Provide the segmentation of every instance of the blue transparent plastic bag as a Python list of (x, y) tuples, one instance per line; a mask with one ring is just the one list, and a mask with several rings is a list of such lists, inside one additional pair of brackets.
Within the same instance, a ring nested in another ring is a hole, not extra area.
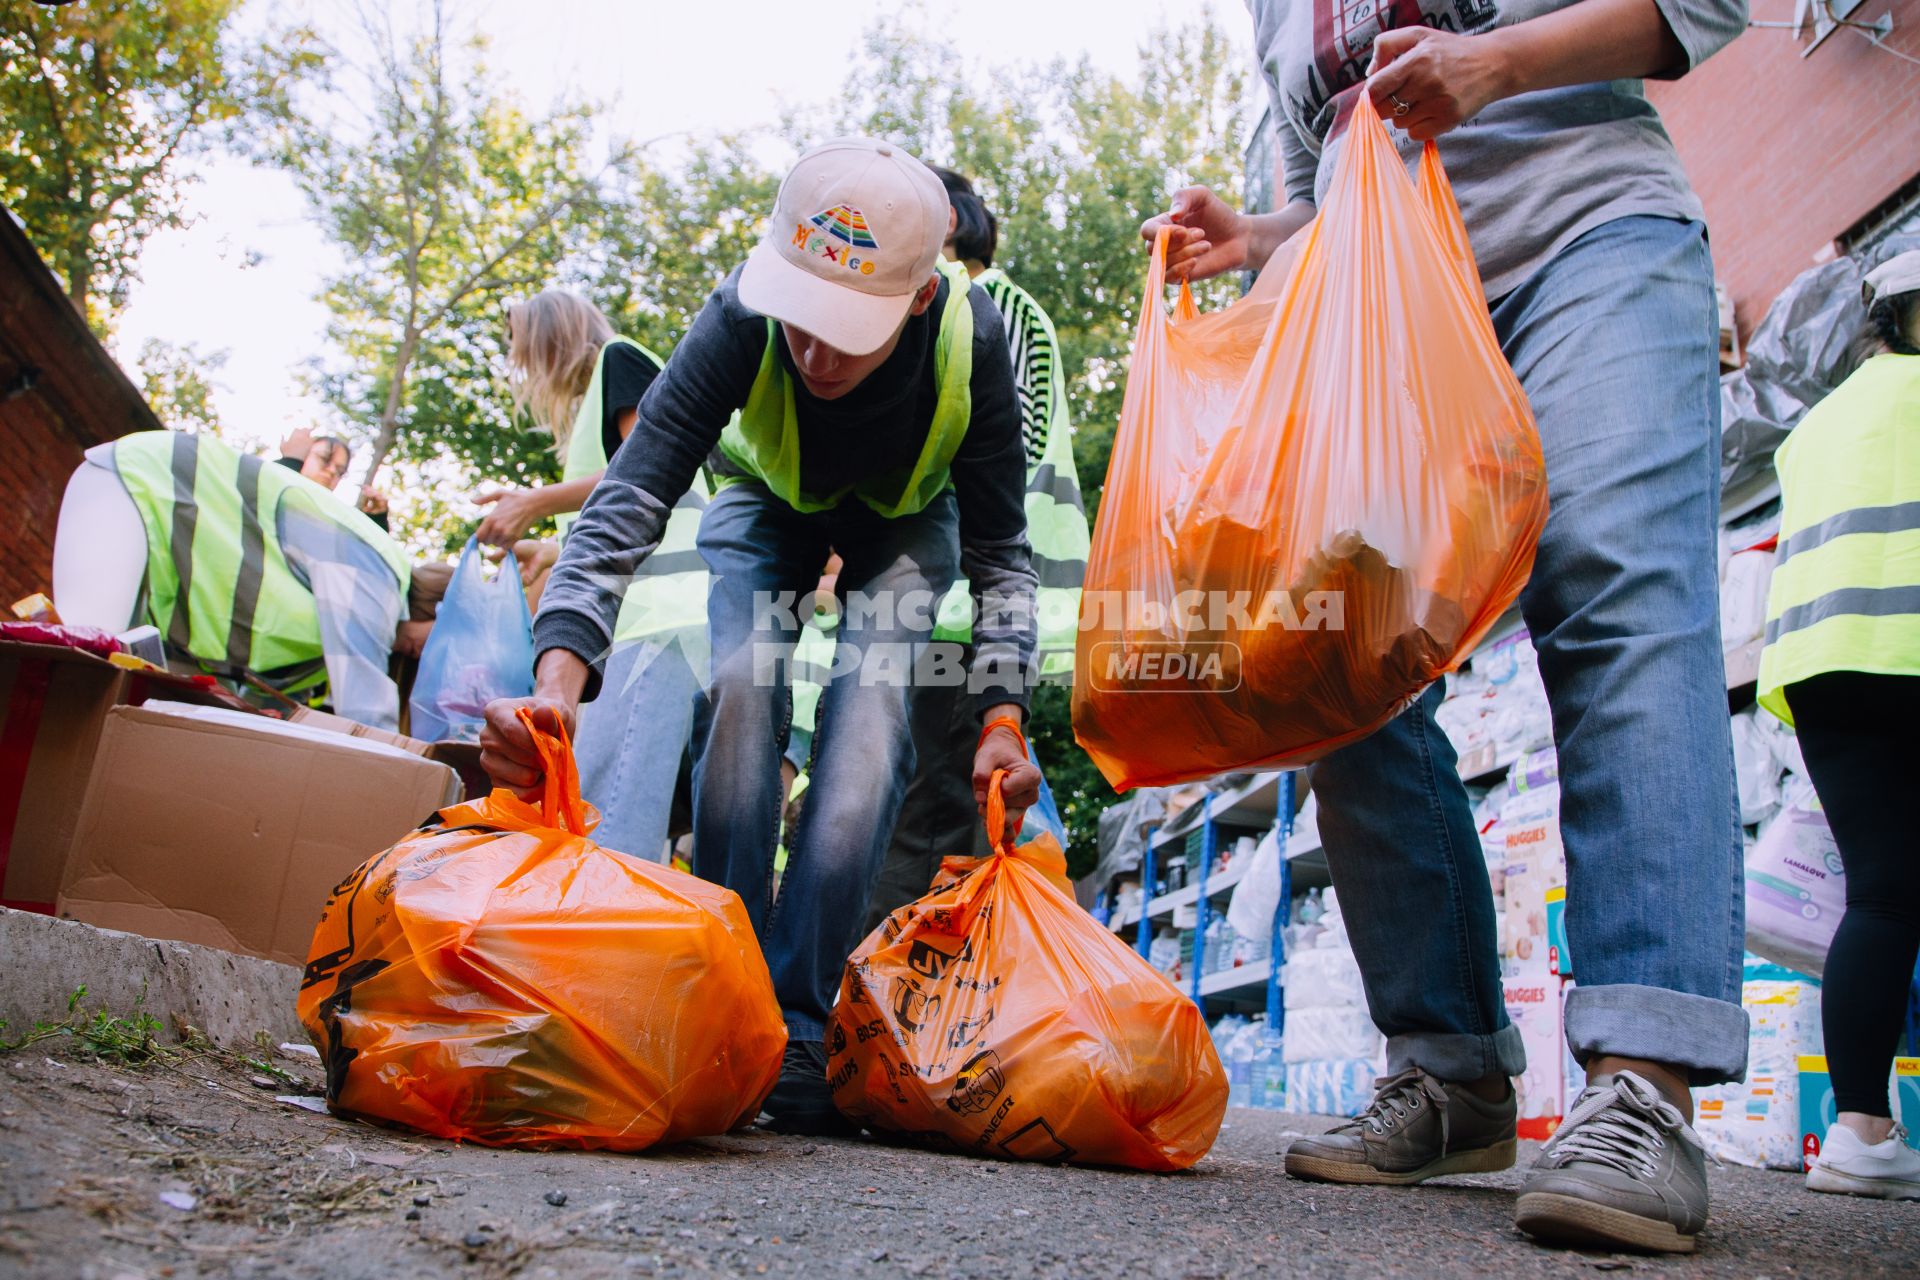
[(430, 742), (477, 742), (486, 704), (497, 698), (523, 697), (532, 694), (534, 657), (531, 620), (520, 577), (511, 559), (489, 580), (476, 541), (469, 539), (450, 583), (423, 651), (410, 699), (410, 736)]

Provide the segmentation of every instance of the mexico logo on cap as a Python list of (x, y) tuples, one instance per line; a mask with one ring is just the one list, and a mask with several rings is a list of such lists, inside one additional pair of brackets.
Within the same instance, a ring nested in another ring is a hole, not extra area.
[(796, 224), (792, 244), (794, 248), (863, 274), (873, 274), (876, 265), (872, 259), (859, 256), (854, 250), (877, 250), (879, 246), (862, 211), (850, 205), (839, 204), (812, 216), (807, 222)]

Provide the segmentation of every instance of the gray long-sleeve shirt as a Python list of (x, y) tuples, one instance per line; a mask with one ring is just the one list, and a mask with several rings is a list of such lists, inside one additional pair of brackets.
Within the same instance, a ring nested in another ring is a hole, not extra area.
[[(1615, 80), (1522, 94), (1496, 102), (1439, 140), (1439, 152), (1462, 212), (1488, 298), (1503, 297), (1588, 229), (1636, 213), (1698, 220), (1704, 215), (1667, 134), (1638, 80)], [(1415, 25), (1474, 35), (1573, 6), (1573, 0), (1246, 0), (1254, 18), (1256, 50), (1272, 100), (1286, 199), (1321, 203), (1337, 162), (1349, 112), (1362, 85), (1375, 38), (1381, 31)], [(1664, 74), (1677, 77), (1731, 41), (1747, 24), (1746, 0), (1654, 0), (1684, 52), (1684, 61)], [(1392, 134), (1411, 165), (1422, 146), (1396, 129)]]
[[(621, 597), (601, 584), (626, 580), (660, 542), (668, 513), (713, 451), (730, 416), (745, 404), (767, 348), (768, 321), (740, 304), (737, 269), (713, 294), (641, 402), (634, 432), (614, 456), (572, 528), (544, 592), (534, 628), (536, 653), (565, 648), (595, 666), (587, 696), (597, 692), (601, 662), (610, 646)], [(1027, 678), (1037, 638), (1033, 602), (1038, 582), (1031, 566), (1024, 505), (1026, 466), (1018, 401), (1002, 321), (988, 295), (976, 288), (969, 293), (973, 323), (970, 425), (950, 468), (960, 517), (960, 566), (971, 582), (978, 615), (972, 668), (978, 705), (1027, 704)], [(815, 399), (792, 372), (792, 360), (779, 326), (775, 326), (776, 353), (792, 382), (801, 456), (803, 493), (832, 493), (860, 479), (895, 474), (910, 466), (925, 444), (938, 395), (932, 354), (951, 285), (944, 279), (926, 313), (910, 319), (892, 356), (859, 386), (833, 402)]]

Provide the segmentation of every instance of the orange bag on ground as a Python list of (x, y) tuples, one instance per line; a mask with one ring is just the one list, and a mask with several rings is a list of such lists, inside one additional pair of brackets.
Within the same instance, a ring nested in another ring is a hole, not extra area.
[(1546, 473), (1529, 405), (1496, 339), (1459, 214), (1431, 143), (1416, 187), (1366, 95), (1360, 94), (1323, 211), (1298, 237), (1293, 264), (1271, 264), (1250, 296), (1214, 315), (1199, 316), (1184, 285), (1172, 318), (1165, 311), (1165, 233), (1153, 251), (1129, 380), (1092, 547), (1083, 599), (1073, 702), (1075, 736), (1116, 788), (1174, 783), (1236, 769), (1301, 764), (1374, 731), (1470, 651), (1525, 584), (1547, 509)]
[(695, 877), (599, 847), (586, 837), (599, 815), (581, 800), (569, 744), (535, 731), (547, 778), (538, 809), (505, 790), (440, 812), (443, 825), (422, 829), (356, 870), (330, 896), (317, 927), (296, 1009), (325, 1063), (329, 1104), (335, 1112), (490, 1145), (598, 1148), (626, 1151), (732, 1129), (751, 1120), (778, 1077), (787, 1036), (766, 965), (738, 895)]
[(930, 894), (893, 913), (850, 957), (828, 1031), (828, 1074), (836, 1106), (850, 1119), (948, 1150), (1004, 1158), (1123, 1166), (1158, 1172), (1186, 1168), (1206, 1154), (1218, 1135), (1227, 1100), (1227, 1079), (1198, 1008), (1074, 902), (1065, 878), (1064, 852), (1049, 834), (1015, 849), (1005, 836), (999, 774), (994, 775), (987, 819), (998, 850), (985, 860), (949, 859)]

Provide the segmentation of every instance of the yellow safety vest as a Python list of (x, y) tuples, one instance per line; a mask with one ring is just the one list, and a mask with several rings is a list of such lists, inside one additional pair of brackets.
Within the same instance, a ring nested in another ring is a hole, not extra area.
[[(920, 511), (950, 485), (950, 466), (970, 425), (973, 324), (969, 295), (972, 283), (962, 265), (942, 264), (940, 268), (950, 285), (935, 345), (934, 360), (938, 399), (923, 449), (909, 472), (873, 477), (828, 495), (807, 494), (800, 489), (800, 443), (792, 381), (778, 359), (775, 322), (769, 319), (766, 349), (746, 403), (722, 432), (720, 447), (728, 459), (798, 511), (815, 512), (833, 508), (851, 494), (885, 517), (897, 518)], [(723, 485), (739, 478), (722, 478)]]
[(1816, 675), (1839, 671), (1920, 676), (1920, 356), (1885, 354), (1872, 358), (1808, 413), (1775, 454), (1784, 507), (1777, 563), (1769, 590), (1766, 638), (1757, 685), (1761, 704), (1791, 725), (1784, 688)]
[[(1028, 480), (1024, 499), (1033, 564), (1038, 579), (1036, 665), (1039, 679), (1050, 682), (1071, 683), (1082, 590), (1091, 539), (1073, 454), (1064, 373), (1053, 323), (1036, 301), (996, 267), (973, 279), (1003, 314), (1023, 408), (1023, 426), (1027, 428)], [(941, 602), (935, 640), (965, 642), (971, 641), (972, 604), (970, 583), (962, 577)]]
[(113, 442), (113, 465), (140, 515), (148, 539), (147, 619), (163, 633), (174, 652), (221, 670), (274, 673), (317, 662), (324, 656), (313, 594), (290, 570), (278, 539), (279, 506), (292, 495), (381, 555), (404, 594), (411, 575), (407, 555), (374, 522), (295, 470), (238, 451), (214, 437), (151, 430), (124, 436)]
[[(657, 548), (638, 568), (624, 595), (614, 634), (615, 643), (679, 638), (684, 642), (705, 641), (710, 575), (696, 545), (698, 523), (712, 492), (704, 473), (696, 473), (692, 486), (675, 502)], [(608, 467), (603, 436), (602, 392), (607, 353), (616, 343), (634, 347), (660, 368), (665, 366), (660, 357), (643, 345), (618, 336), (603, 347), (575, 420), (563, 468), (563, 478), (569, 481), (595, 475)], [(555, 519), (563, 540), (577, 514), (566, 512)]]

